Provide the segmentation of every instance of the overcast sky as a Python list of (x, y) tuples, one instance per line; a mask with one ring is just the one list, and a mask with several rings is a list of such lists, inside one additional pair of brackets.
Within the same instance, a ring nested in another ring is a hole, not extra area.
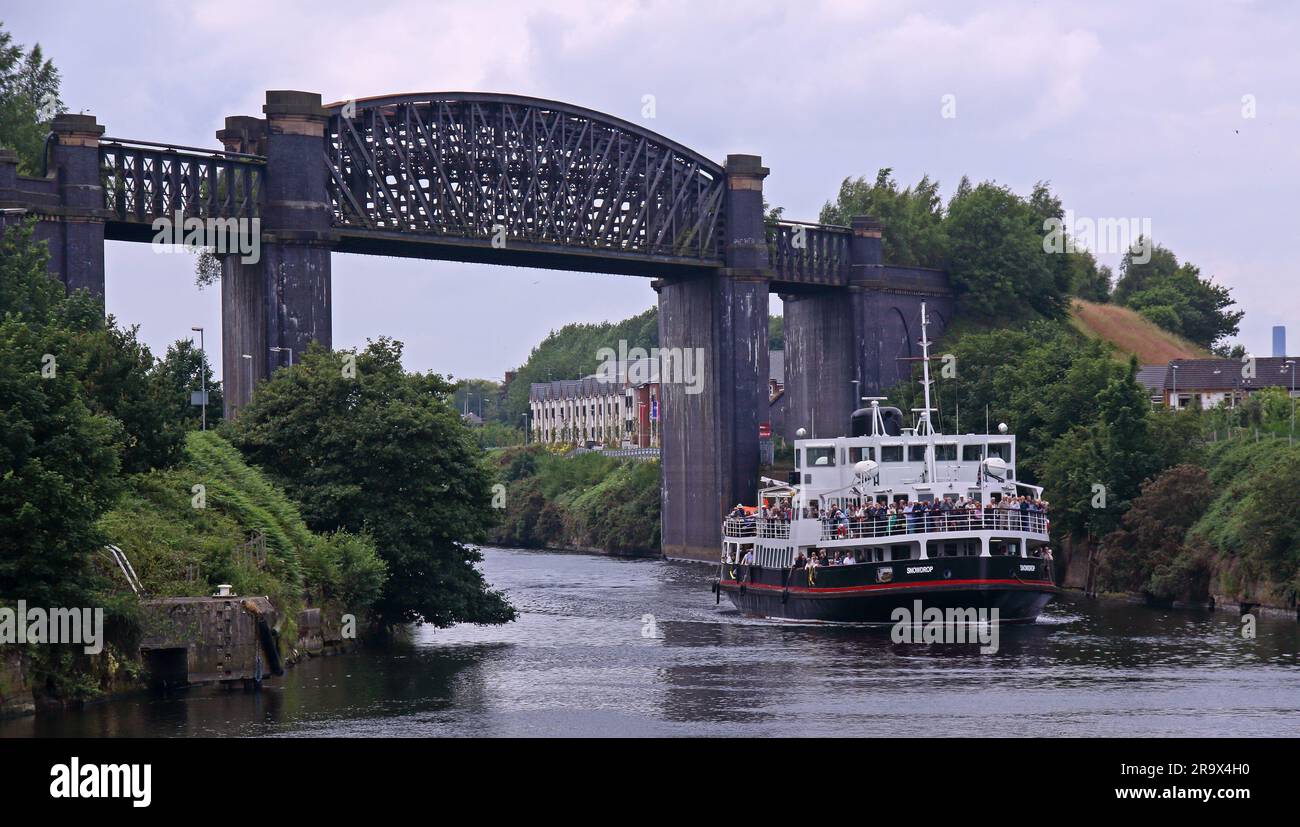
[[(1271, 325), (1288, 324), (1292, 353), (1300, 349), (1294, 204), (1300, 169), (1300, 69), (1297, 7), (1283, 2), (1070, 3), (720, 2), (430, 2), (102, 2), (6, 0), (0, 18), (19, 43), (40, 43), (63, 73), (63, 98), (71, 111), (95, 114), (110, 136), (218, 147), (213, 135), (228, 114), (260, 115), (266, 89), (320, 91), (326, 101), (401, 92), (482, 90), (553, 98), (640, 122), (644, 95), (655, 96), (655, 118), (645, 125), (716, 160), (737, 152), (760, 154), (771, 171), (765, 194), (790, 217), (813, 219), (845, 176), (869, 175), (886, 165), (906, 184), (928, 172), (949, 195), (963, 174), (1009, 185), (1023, 194), (1044, 179), (1078, 217), (1149, 219), (1155, 240), (1230, 287), (1246, 315), (1240, 339), (1252, 352), (1269, 355)], [(407, 368), (495, 379), (522, 362), (545, 333), (568, 322), (621, 319), (655, 303), (648, 281), (634, 278), (344, 255), (333, 256), (334, 346), (348, 348), (382, 333), (405, 341)], [(143, 339), (159, 354), (196, 324), (207, 327), (209, 351), (220, 350), (219, 288), (196, 289), (189, 256), (153, 254), (151, 245), (111, 244), (108, 249), (107, 306), (121, 321), (140, 324)]]

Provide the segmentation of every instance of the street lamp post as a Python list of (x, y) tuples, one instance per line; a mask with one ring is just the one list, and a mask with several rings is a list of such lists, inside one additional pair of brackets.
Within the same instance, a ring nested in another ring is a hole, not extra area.
[(249, 401), (251, 401), (253, 387), (252, 389), (253, 379), (253, 357), (249, 354), (241, 354), (241, 358), (246, 361), (248, 368), (248, 378), (247, 393)]
[(206, 378), (206, 352), (204, 342), (204, 327), (192, 327), (191, 330), (199, 332), (200, 336), (201, 363), (201, 396), (202, 400), (201, 411), (201, 430), (206, 431), (206, 411), (207, 403)]
[(1172, 381), (1173, 387), (1171, 401), (1171, 407), (1175, 409), (1180, 409), (1179, 406), (1177, 392), (1177, 371), (1180, 367), (1177, 364), (1171, 365), (1172, 373)]
[(521, 413), (521, 417), (525, 423), (525, 445), (527, 446), (529, 443), (530, 434), (529, 436), (529, 428), (528, 413)]
[(1295, 360), (1286, 360), (1285, 365), (1290, 367), (1291, 371), (1291, 385), (1290, 389), (1291, 409), (1291, 418), (1290, 427), (1289, 444), (1293, 444), (1295, 427), (1296, 391), (1296, 364)]
[(269, 351), (278, 353), (283, 352), (288, 352), (288, 366), (292, 367), (293, 361), (293, 355), (292, 348), (286, 347), (270, 347)]

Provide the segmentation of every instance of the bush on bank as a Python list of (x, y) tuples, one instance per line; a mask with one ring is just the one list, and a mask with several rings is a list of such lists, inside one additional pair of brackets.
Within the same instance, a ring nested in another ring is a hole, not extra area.
[(658, 555), (660, 548), (660, 463), (613, 458), (595, 452), (561, 457), (541, 446), (501, 450), (494, 457), (501, 483), (507, 488), (502, 518), (491, 536), (491, 542), (521, 547), (597, 549), (616, 554), (637, 555)]
[[(150, 597), (209, 595), (220, 584), (231, 584), (239, 595), (268, 595), (291, 626), (303, 605), (335, 604), (360, 617), (368, 615), (380, 592), (387, 572), (369, 537), (345, 533), (315, 534), (308, 529), (295, 504), (257, 469), (247, 464), (231, 444), (213, 431), (188, 433), (182, 461), (174, 468), (134, 475), (127, 479), (127, 489), (118, 502), (98, 523), (103, 535), (126, 552)], [(245, 544), (258, 533), (265, 538), (265, 559)]]

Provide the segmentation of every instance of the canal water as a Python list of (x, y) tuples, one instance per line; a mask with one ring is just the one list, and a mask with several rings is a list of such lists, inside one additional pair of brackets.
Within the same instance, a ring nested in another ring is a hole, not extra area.
[(1003, 628), (997, 654), (979, 655), (977, 647), (892, 643), (887, 630), (775, 623), (741, 617), (710, 594), (710, 567), (585, 555), (488, 549), (483, 571), (520, 609), (519, 621), (501, 627), (419, 628), (408, 643), (305, 662), (259, 693), (200, 688), (174, 698), (136, 697), (97, 704), (77, 713), (0, 722), (0, 736), (267, 736), (724, 736), (957, 735), (1274, 736), (1300, 733), (1300, 626), (1293, 619), (1259, 617), (1255, 639), (1243, 639), (1238, 618), (1230, 614), (1159, 610), (1123, 602), (1062, 598), (1031, 627)]

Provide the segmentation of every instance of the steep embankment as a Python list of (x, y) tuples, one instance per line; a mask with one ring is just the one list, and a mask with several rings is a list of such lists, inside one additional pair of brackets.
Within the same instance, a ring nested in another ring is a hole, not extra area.
[[(175, 468), (132, 476), (118, 505), (100, 520), (100, 528), (109, 541), (125, 550), (148, 593), (154, 597), (208, 595), (218, 583), (232, 584), (238, 594), (268, 594), (291, 622), (305, 599), (341, 601), (355, 613), (364, 613), (377, 597), (386, 573), (369, 538), (345, 534), (319, 535), (309, 531), (292, 500), (214, 431), (189, 433), (183, 461)], [(249, 537), (261, 538), (249, 545)]]
[(1076, 298), (1072, 300), (1070, 318), (1073, 328), (1091, 338), (1099, 338), (1114, 344), (1125, 362), (1130, 354), (1136, 356), (1141, 364), (1164, 364), (1173, 359), (1204, 358), (1211, 355), (1208, 351), (1181, 337), (1158, 326), (1133, 310), (1110, 303), (1102, 304)]

